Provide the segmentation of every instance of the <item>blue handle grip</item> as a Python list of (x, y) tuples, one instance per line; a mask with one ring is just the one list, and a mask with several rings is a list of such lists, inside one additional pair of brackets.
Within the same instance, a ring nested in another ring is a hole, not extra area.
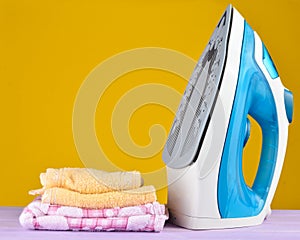
[[(218, 202), (220, 214), (222, 218), (230, 218), (255, 216), (259, 214), (263, 208), (266, 200), (273, 177), (276, 164), (278, 144), (278, 123), (276, 106), (272, 92), (265, 76), (255, 61), (255, 44), (254, 33), (250, 26), (245, 22), (244, 34), (240, 66), (238, 83), (228, 129), (221, 162), (218, 183)], [(247, 126), (247, 117), (249, 113), (259, 124), (262, 130), (263, 140), (259, 166), (253, 186), (251, 188), (247, 186), (244, 180), (242, 170), (242, 154), (245, 136), (245, 129)]]

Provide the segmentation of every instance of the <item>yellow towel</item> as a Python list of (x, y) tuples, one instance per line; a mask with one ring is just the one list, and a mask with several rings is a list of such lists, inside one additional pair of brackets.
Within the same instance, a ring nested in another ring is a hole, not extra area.
[(144, 186), (139, 188), (130, 190), (120, 191), (116, 191), (98, 194), (84, 194), (62, 188), (57, 188), (57, 187), (46, 189), (42, 197), (42, 202), (47, 203), (68, 206), (72, 206), (84, 208), (93, 208), (100, 209), (105, 208), (124, 207), (131, 206), (140, 205), (153, 202), (157, 200), (156, 195), (155, 188), (152, 186)]
[(40, 181), (44, 188), (30, 191), (30, 194), (43, 194), (46, 189), (55, 187), (69, 189), (81, 193), (85, 193), (89, 194), (94, 193), (104, 193), (112, 191), (126, 190), (133, 189), (137, 188), (143, 185), (143, 181), (140, 173), (136, 171), (126, 172), (107, 172), (94, 169), (80, 168), (62, 168), (58, 169), (48, 168), (46, 173), (40, 173)]

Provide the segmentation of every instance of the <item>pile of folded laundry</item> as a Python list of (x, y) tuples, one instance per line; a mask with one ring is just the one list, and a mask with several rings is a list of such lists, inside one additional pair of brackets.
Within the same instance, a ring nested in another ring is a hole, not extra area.
[(43, 188), (31, 191), (28, 193), (39, 196), (24, 209), (19, 218), (20, 223), (24, 228), (31, 229), (58, 230), (89, 231), (153, 231), (158, 232), (162, 230), (167, 218), (166, 206), (157, 202), (155, 187), (151, 186), (143, 186), (143, 180), (140, 173), (136, 171), (126, 172), (107, 172), (93, 169), (81, 168), (61, 168), (59, 169), (47, 169), (46, 173), (41, 173), (40, 178)]

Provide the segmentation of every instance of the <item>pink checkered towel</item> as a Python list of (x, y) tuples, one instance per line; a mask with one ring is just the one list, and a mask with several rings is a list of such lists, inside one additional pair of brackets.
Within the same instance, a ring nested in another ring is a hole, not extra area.
[(24, 228), (31, 229), (56, 230), (93, 231), (151, 231), (160, 232), (163, 228), (165, 222), (168, 217), (166, 211), (165, 206), (156, 202), (146, 204), (138, 206), (120, 208), (102, 209), (86, 209), (74, 207), (45, 204), (38, 198), (32, 202), (24, 209), (19, 218), (20, 223)]

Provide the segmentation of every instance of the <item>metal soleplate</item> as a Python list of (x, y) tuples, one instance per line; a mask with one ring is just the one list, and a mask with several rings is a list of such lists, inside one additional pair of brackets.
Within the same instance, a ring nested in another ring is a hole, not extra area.
[(182, 168), (187, 166), (196, 160), (201, 147), (201, 143), (205, 137), (206, 131), (209, 124), (211, 114), (213, 113), (214, 105), (218, 95), (218, 91), (221, 85), (223, 71), (226, 61), (226, 56), (230, 32), (232, 13), (232, 8), (230, 5), (224, 13), (212, 35), (193, 72), (185, 91), (178, 109), (163, 152), (163, 159), (167, 166), (173, 168)]

